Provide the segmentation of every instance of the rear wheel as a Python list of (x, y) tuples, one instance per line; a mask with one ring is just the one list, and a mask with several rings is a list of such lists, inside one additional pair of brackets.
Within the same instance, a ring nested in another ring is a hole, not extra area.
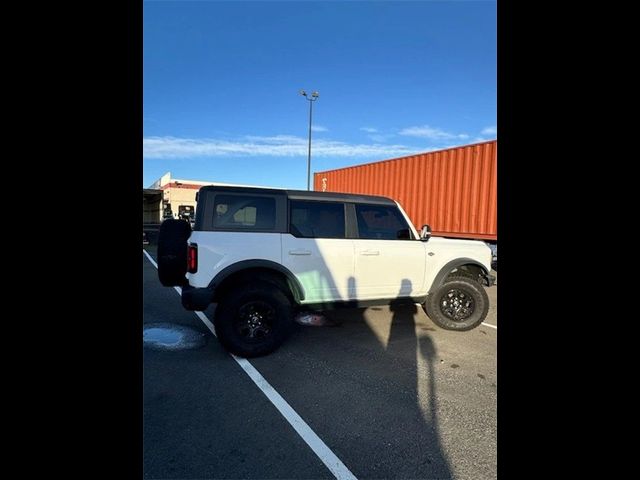
[(191, 234), (191, 227), (189, 223), (182, 220), (168, 219), (161, 224), (158, 237), (157, 260), (159, 281), (165, 286), (181, 286), (186, 283), (187, 261), (187, 252), (188, 248), (187, 241)]
[(444, 284), (429, 296), (423, 307), (431, 320), (443, 329), (451, 330), (466, 331), (474, 328), (483, 322), (488, 313), (489, 303), (488, 295), (480, 283), (467, 276), (453, 275), (446, 280)]
[(264, 282), (256, 282), (246, 285), (239, 285), (226, 296), (219, 304), (214, 317), (214, 323), (219, 341), (229, 352), (242, 357), (254, 357), (268, 354), (277, 349), (291, 332), (293, 325), (291, 303), (285, 294), (274, 285)]

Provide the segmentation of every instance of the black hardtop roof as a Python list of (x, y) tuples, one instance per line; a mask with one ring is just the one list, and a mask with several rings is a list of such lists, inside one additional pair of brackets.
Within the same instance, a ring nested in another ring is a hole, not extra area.
[(364, 203), (386, 205), (395, 205), (395, 201), (387, 197), (379, 196), (356, 194), (299, 190), (280, 189), (257, 187), (246, 187), (224, 186), (208, 185), (210, 186), (203, 186), (200, 191), (208, 191), (241, 193), (241, 192), (257, 194), (261, 193), (268, 194), (286, 194), (290, 199), (297, 200), (334, 201), (339, 201), (357, 203)]

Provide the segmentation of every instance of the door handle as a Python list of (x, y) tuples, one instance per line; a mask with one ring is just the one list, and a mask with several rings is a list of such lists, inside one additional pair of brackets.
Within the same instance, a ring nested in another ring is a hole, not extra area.
[(366, 255), (371, 256), (376, 255), (376, 256), (380, 254), (379, 251), (375, 250), (364, 250), (360, 252), (362, 256), (363, 255)]
[(289, 250), (289, 255), (311, 255), (311, 251), (307, 250), (299, 249), (295, 249), (297, 250)]

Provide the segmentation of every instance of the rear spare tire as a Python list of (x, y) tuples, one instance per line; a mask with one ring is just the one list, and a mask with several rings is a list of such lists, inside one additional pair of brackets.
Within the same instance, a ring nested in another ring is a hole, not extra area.
[(279, 347), (290, 333), (293, 327), (292, 310), (290, 301), (282, 291), (272, 284), (265, 282), (253, 282), (245, 285), (239, 284), (220, 301), (214, 317), (214, 323), (217, 337), (225, 349), (234, 354), (243, 357), (255, 357), (271, 353)]
[(429, 295), (423, 307), (426, 313), (433, 322), (444, 329), (462, 331), (473, 329), (483, 322), (488, 313), (489, 303), (488, 295), (482, 285), (473, 279), (466, 276), (452, 275), (434, 292)]
[(189, 223), (183, 220), (167, 219), (161, 224), (159, 232), (157, 253), (158, 273), (160, 282), (165, 286), (181, 286), (186, 283), (187, 261), (187, 252), (188, 248), (187, 241), (191, 234), (191, 227)]

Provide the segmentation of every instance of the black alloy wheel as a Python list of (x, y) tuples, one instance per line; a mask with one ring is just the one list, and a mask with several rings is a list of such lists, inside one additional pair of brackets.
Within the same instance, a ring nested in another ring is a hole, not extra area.
[(444, 315), (454, 321), (460, 322), (465, 320), (471, 316), (475, 309), (475, 303), (472, 294), (461, 289), (457, 288), (453, 288), (442, 295), (440, 302), (440, 309)]
[(430, 319), (439, 327), (449, 330), (464, 331), (473, 329), (482, 323), (488, 314), (489, 304), (489, 298), (483, 286), (477, 281), (469, 276), (453, 274), (446, 279), (444, 283), (427, 297), (427, 301), (423, 304), (423, 308)]
[(272, 333), (276, 311), (272, 305), (262, 301), (250, 301), (240, 307), (234, 320), (234, 325), (236, 332), (248, 341), (262, 341), (266, 337)]

